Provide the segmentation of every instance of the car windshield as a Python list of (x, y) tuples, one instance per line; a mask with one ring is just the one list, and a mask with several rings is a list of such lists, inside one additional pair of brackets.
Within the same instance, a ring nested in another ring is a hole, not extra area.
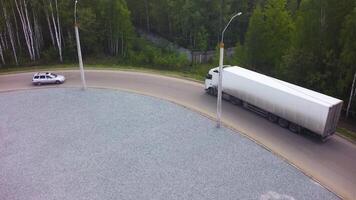
[(57, 77), (57, 75), (52, 73), (51, 74), (52, 76)]

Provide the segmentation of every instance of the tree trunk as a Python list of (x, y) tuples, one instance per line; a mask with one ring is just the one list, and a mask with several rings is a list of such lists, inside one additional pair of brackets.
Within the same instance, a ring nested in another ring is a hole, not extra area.
[[(2, 63), (3, 64), (5, 65), (6, 64), (5, 61), (3, 53), (4, 49), (3, 51), (3, 46), (0, 42), (0, 55)], [(2, 34), (0, 34), (1, 39), (2, 38)]]
[(40, 27), (39, 27), (37, 18), (34, 12), (33, 11), (34, 27), (34, 33), (35, 37), (34, 35), (35, 41), (35, 52), (37, 56), (37, 58), (40, 58), (40, 53), (42, 44), (41, 39), (41, 32)]
[(297, 10), (299, 10), (301, 3), (302, 0), (297, 0)]
[(150, 30), (150, 24), (149, 9), (148, 0), (145, 0), (145, 9), (146, 13), (145, 11), (146, 15), (146, 27), (148, 33)]
[(36, 58), (34, 44), (34, 36), (33, 32), (29, 18), (27, 6), (27, 2), (24, 0), (25, 16), (26, 16), (27, 28), (29, 35), (29, 37), (30, 45), (33, 57), (33, 60), (36, 60)]
[(121, 41), (121, 56), (124, 57), (124, 35), (122, 32)]
[[(62, 33), (62, 28), (60, 32), (61, 38), (61, 43), (64, 48), (66, 43), (62, 41), (65, 41), (63, 31)], [(62, 48), (62, 50), (63, 50), (63, 49)], [(63, 54), (63, 53), (62, 52), (62, 54)]]
[(3, 33), (0, 33), (0, 42), (2, 46), (3, 51), (5, 51), (6, 47), (5, 42), (3, 37)]
[(16, 33), (17, 44), (19, 48), (20, 53), (21, 51), (21, 44), (19, 35), (19, 31), (17, 19), (15, 13), (13, 6), (11, 6), (11, 8), (14, 20)]
[(3, 39), (5, 44), (5, 48), (6, 50), (9, 49), (8, 40), (6, 32), (7, 31), (7, 27), (5, 27), (4, 32)]
[(59, 1), (55, 0), (56, 5), (57, 25), (59, 37), (60, 44), (61, 48), (60, 55), (61, 62), (63, 62), (62, 53), (62, 37), (63, 39), (62, 31), (59, 18), (58, 3), (58, 2)]
[[(30, 37), (29, 38), (28, 23), (26, 21), (24, 11), (24, 6), (21, 0), (14, 0), (15, 2), (16, 8), (17, 10), (21, 21), (22, 27), (24, 33), (24, 37), (26, 42), (27, 49), (29, 53), (30, 57), (31, 60), (35, 60), (31, 46)], [(24, 4), (25, 2), (25, 0), (24, 0)]]
[(349, 113), (349, 109), (350, 109), (353, 96), (355, 95), (354, 92), (356, 92), (355, 89), (356, 73), (356, 72), (355, 72), (352, 85), (351, 88), (350, 96), (347, 108), (346, 114), (346, 118), (348, 118)]
[(3, 7), (3, 11), (5, 19), (8, 32), (10, 40), (10, 41), (12, 48), (13, 54), (15, 61), (16, 65), (18, 65), (17, 53), (16, 52), (15, 44), (13, 36), (13, 32), (12, 27), (10, 23), (11, 23), (7, 14), (7, 12), (4, 5), (2, 5)]
[(60, 60), (60, 62), (63, 62), (62, 55), (62, 48), (61, 41), (60, 26), (59, 22), (58, 11), (57, 0), (55, 1), (56, 5), (57, 17), (57, 24), (56, 22), (53, 11), (53, 9), (52, 5), (51, 0), (50, 0), (50, 4), (51, 12), (52, 21), (54, 28), (55, 35), (58, 49)]
[(49, 11), (45, 10), (46, 19), (47, 21), (50, 33), (50, 36), (53, 47), (55, 47), (56, 49), (55, 42), (52, 29), (51, 23), (49, 17), (48, 12)]

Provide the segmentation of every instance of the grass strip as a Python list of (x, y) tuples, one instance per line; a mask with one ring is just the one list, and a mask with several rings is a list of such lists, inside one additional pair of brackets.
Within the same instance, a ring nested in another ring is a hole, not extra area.
[(337, 127), (337, 134), (340, 135), (346, 139), (356, 144), (356, 133), (349, 130), (345, 128), (341, 127)]

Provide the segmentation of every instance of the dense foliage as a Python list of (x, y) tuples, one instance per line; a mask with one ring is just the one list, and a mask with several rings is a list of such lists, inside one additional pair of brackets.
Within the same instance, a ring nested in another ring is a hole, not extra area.
[[(221, 37), (221, 31), (227, 22), (234, 13), (241, 11), (243, 14), (234, 20), (225, 35), (225, 47), (236, 47), (233, 59), (226, 61), (230, 64), (236, 64), (341, 98), (347, 101), (353, 77), (356, 70), (356, 5), (355, 0), (198, 0), (191, 1), (180, 0), (80, 0), (78, 4), (78, 19), (84, 56), (88, 57), (111, 56), (121, 63), (155, 66), (162, 68), (175, 69), (189, 64), (184, 56), (171, 49), (162, 49), (143, 39), (137, 33), (137, 29), (158, 35), (191, 50), (205, 51), (215, 49)], [(14, 65), (76, 61), (76, 51), (74, 29), (74, 0), (0, 0), (0, 65)]]
[[(54, 0), (1, 0), (0, 19), (0, 65), (11, 65), (47, 63), (72, 61), (77, 58), (75, 37), (74, 30), (74, 1)], [(82, 46), (83, 55), (96, 57), (105, 56), (116, 57), (118, 62), (127, 62), (135, 64), (157, 66), (170, 68), (188, 64), (183, 56), (176, 52), (169, 49), (163, 49), (155, 47), (150, 43), (141, 39), (136, 33), (131, 21), (131, 13), (128, 8), (125, 0), (80, 0), (78, 4), (77, 15), (77, 20), (80, 30), (80, 38)]]

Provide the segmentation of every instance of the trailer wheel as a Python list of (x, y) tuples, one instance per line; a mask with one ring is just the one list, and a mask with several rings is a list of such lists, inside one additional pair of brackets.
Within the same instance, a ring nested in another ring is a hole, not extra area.
[(299, 125), (293, 123), (289, 123), (289, 130), (294, 133), (300, 133), (301, 129)]
[(241, 105), (242, 103), (243, 102), (239, 99), (232, 96), (230, 96), (230, 102), (234, 105)]
[(276, 123), (278, 121), (278, 117), (275, 115), (271, 113), (268, 113), (268, 120), (271, 122)]
[(322, 143), (324, 143), (331, 137), (327, 136), (320, 136), (320, 139)]
[(286, 128), (289, 126), (289, 122), (286, 120), (282, 118), (279, 118), (278, 121), (278, 123), (281, 127)]
[(249, 109), (249, 104), (247, 102), (243, 101), (242, 100), (242, 105), (245, 109)]

